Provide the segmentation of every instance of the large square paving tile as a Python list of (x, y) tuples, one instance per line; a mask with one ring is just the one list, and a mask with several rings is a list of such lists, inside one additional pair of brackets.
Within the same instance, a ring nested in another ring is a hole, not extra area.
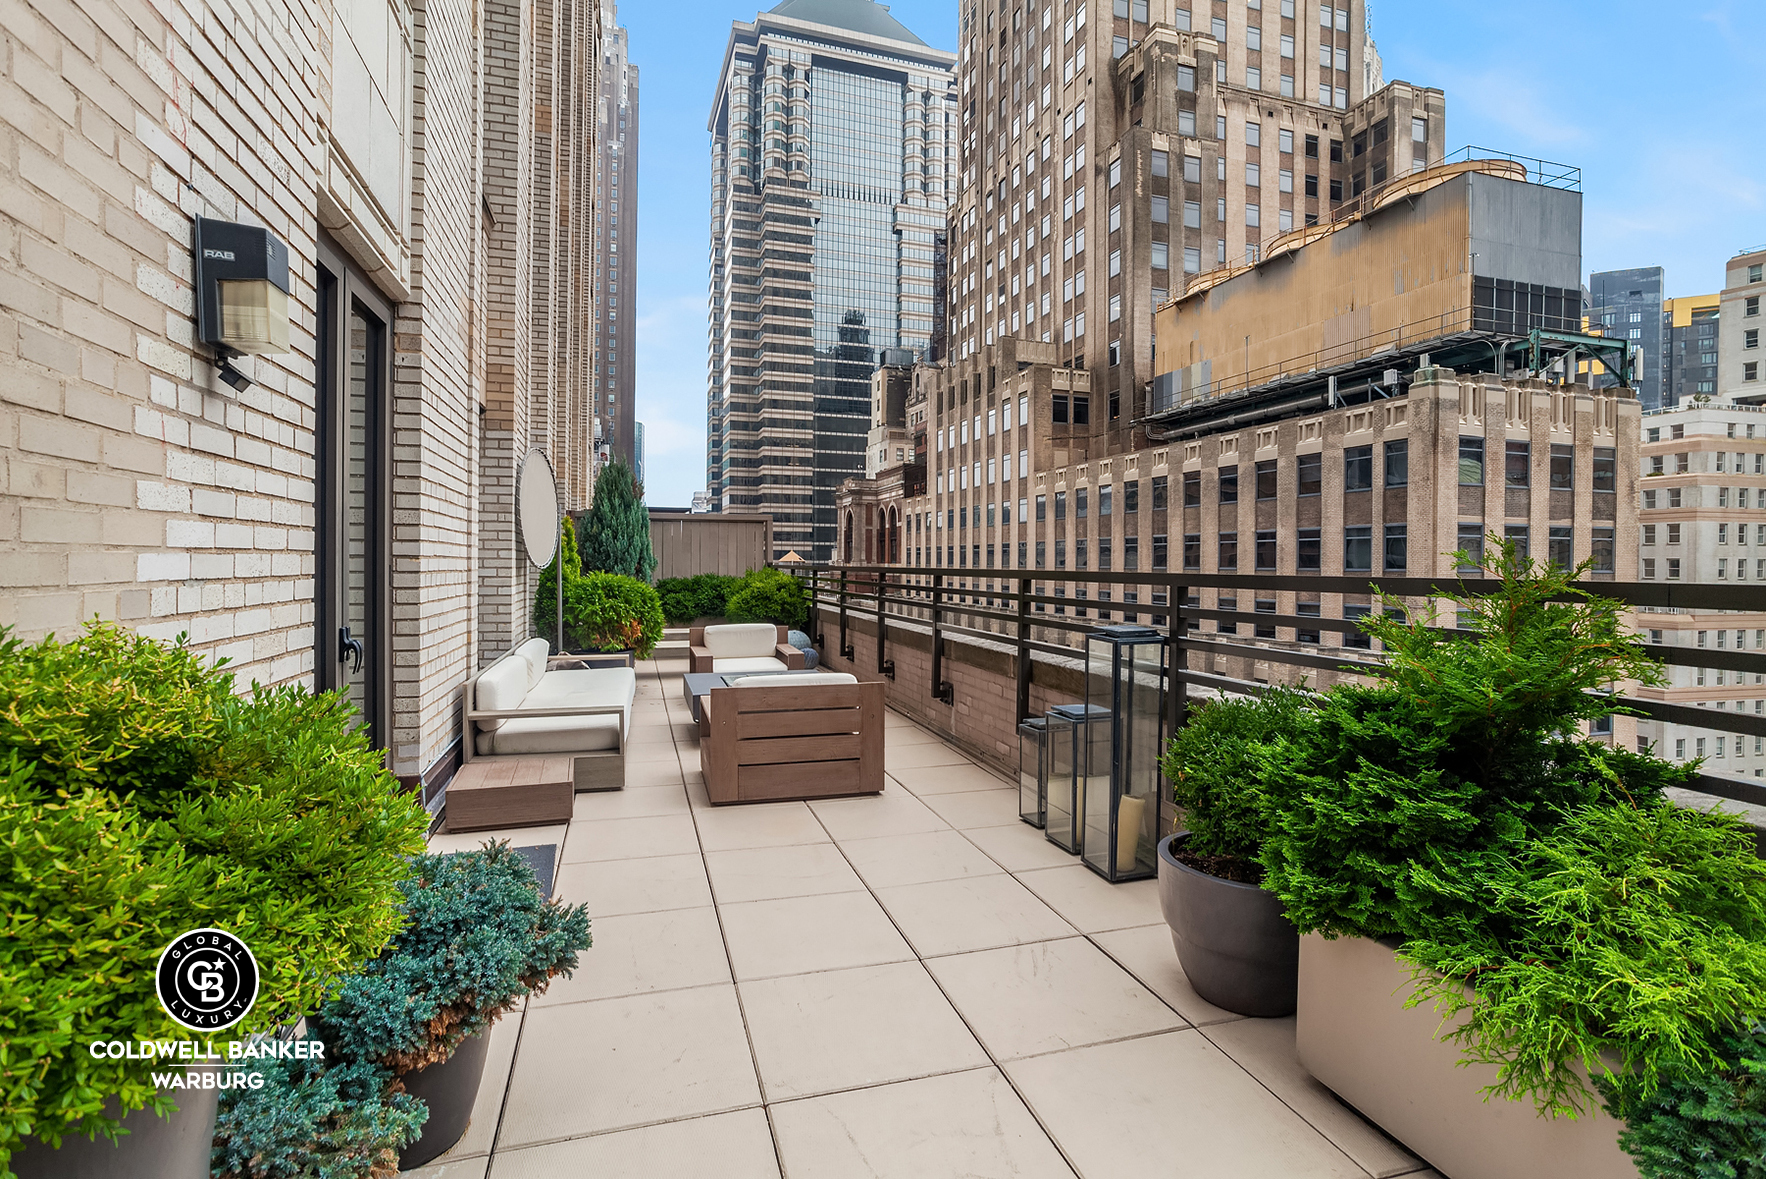
[(701, 856), (685, 854), (626, 860), (589, 861), (562, 865), (558, 873), (556, 895), (567, 902), (587, 904), (593, 920), (619, 915), (709, 906), (713, 901)]
[(905, 788), (918, 795), (923, 795), (997, 789), (1011, 785), (999, 776), (980, 766), (971, 763), (899, 769), (888, 775)]
[(1022, 872), (1017, 878), (1073, 925), (1087, 933), (1140, 926), (1163, 922), (1156, 878), (1111, 884), (1082, 863), (1075, 862), (1063, 867)]
[(925, 965), (996, 1059), (1009, 1059), (1186, 1027), (1171, 1009), (1086, 939), (1071, 938), (931, 959)]
[(1002, 874), (879, 889), (877, 896), (922, 958), (1074, 935), (1073, 928), (1011, 877)]
[(719, 906), (735, 976), (744, 980), (909, 960), (915, 955), (873, 897), (863, 891), (740, 903)]
[(566, 864), (598, 860), (626, 859), (681, 854), (698, 850), (699, 843), (692, 816), (688, 814), (670, 814), (647, 817), (572, 821), (561, 861)]
[(1000, 873), (1002, 869), (957, 831), (944, 830), (843, 841), (841, 849), (865, 882), (874, 889), (901, 885)]
[(407, 1179), (485, 1179), (490, 1158), (482, 1156), (450, 1161), (439, 1161), (414, 1170), (399, 1173)]
[(1347, 1107), (1327, 1088), (1312, 1077), (1298, 1061), (1295, 1046), (1295, 1020), (1291, 1017), (1284, 1019), (1240, 1019), (1207, 1028), (1204, 1035), (1376, 1179), (1412, 1174), (1425, 1165)]
[(705, 861), (719, 904), (838, 892), (863, 891), (865, 887), (837, 846), (829, 842), (778, 847), (730, 850), (706, 853)]
[(1019, 820), (997, 826), (966, 828), (962, 834), (1009, 872), (1020, 872), (1042, 868), (1067, 866), (1079, 863), (1077, 856), (1068, 853), (1048, 840), (1044, 831)]
[(1158, 1171), (1161, 1159), (1172, 1174), (1181, 1160), (1182, 1173), (1240, 1179), (1362, 1179), (1364, 1173), (1352, 1161), (1194, 1029), (1006, 1062), (1005, 1071), (1081, 1175), (1098, 1177)]
[(772, 847), (828, 841), (829, 835), (804, 803), (794, 801), (713, 807), (693, 811), (702, 847), (707, 852), (745, 848)]
[(1094, 942), (1193, 1025), (1202, 1026), (1245, 1018), (1211, 1004), (1197, 994), (1185, 976), (1176, 956), (1169, 927), (1162, 923), (1156, 926), (1145, 926), (1093, 935)]
[(996, 789), (930, 794), (923, 800), (925, 804), (953, 827), (958, 828), (997, 826), (1019, 820), (1020, 795), (1016, 789)]
[(715, 910), (708, 907), (606, 917), (593, 920), (593, 946), (579, 956), (579, 969), (569, 978), (554, 978), (546, 991), (531, 1002), (540, 1007), (649, 992), (730, 982), (729, 966)]
[(973, 764), (966, 755), (941, 742), (895, 745), (888, 741), (886, 733), (885, 746), (885, 770), (892, 774), (896, 771), (926, 766)]
[(882, 794), (866, 797), (819, 800), (808, 804), (830, 834), (837, 840), (868, 838), (947, 829), (948, 824), (905, 790), (886, 788)]
[(677, 773), (672, 784), (657, 786), (634, 786), (630, 784), (624, 790), (582, 793), (575, 796), (573, 816), (577, 820), (634, 818), (688, 813), (689, 809), (684, 788)]
[(886, 744), (893, 746), (906, 746), (943, 743), (938, 735), (909, 722), (905, 722), (886, 726)]
[(780, 1174), (769, 1126), (763, 1109), (746, 1110), (682, 1120), (498, 1153), (490, 1173), (491, 1179), (667, 1179), (678, 1176), (714, 1175), (719, 1179), (779, 1179)]
[(683, 771), (679, 760), (658, 759), (627, 765), (625, 776), (625, 788), (629, 790), (681, 784)]
[(503, 1120), (499, 1149), (759, 1105), (759, 1087), (733, 986), (725, 985), (534, 1009), (527, 1015)]
[(738, 986), (765, 1094), (769, 1102), (985, 1066), (989, 1059), (919, 962), (904, 962), (746, 982)]
[(1072, 1171), (998, 1071), (988, 1068), (784, 1103), (771, 1108), (775, 1134), (786, 1179), (1074, 1179)]

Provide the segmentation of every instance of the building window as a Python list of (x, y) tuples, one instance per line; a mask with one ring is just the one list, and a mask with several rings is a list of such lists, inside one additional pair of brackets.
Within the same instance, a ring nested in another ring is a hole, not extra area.
[(1255, 533), (1255, 570), (1272, 572), (1276, 569), (1277, 553), (1276, 531), (1272, 530), (1260, 530)]
[(1681, 579), (1681, 559), (1673, 558), (1666, 559), (1667, 573), (1666, 575), (1668, 580), (1677, 580)]
[(1152, 509), (1157, 510), (1164, 510), (1167, 506), (1167, 476), (1155, 476), (1152, 481)]
[(1236, 571), (1238, 562), (1237, 536), (1235, 532), (1222, 532), (1218, 534), (1217, 569), (1221, 572)]
[(1372, 572), (1372, 531), (1371, 526), (1345, 526), (1343, 557), (1345, 573)]
[(1594, 527), (1592, 531), (1591, 554), (1594, 572), (1610, 574), (1615, 570), (1614, 531), (1613, 527)]
[(1322, 455), (1319, 451), (1297, 456), (1297, 472), (1298, 496), (1303, 497), (1320, 495), (1322, 484)]
[(1484, 482), (1484, 439), (1472, 437), (1460, 437), (1459, 442), (1459, 486), (1481, 486)]
[(1372, 445), (1346, 448), (1344, 463), (1344, 488), (1346, 492), (1369, 490), (1373, 484), (1372, 464)]
[(1218, 502), (1222, 504), (1233, 504), (1238, 502), (1238, 468), (1236, 464), (1219, 468), (1217, 474)]
[(1384, 526), (1383, 570), (1388, 573), (1404, 572), (1407, 568), (1407, 525), (1403, 523), (1389, 523)]
[[(1199, 471), (1191, 471), (1183, 473), (1182, 494), (1182, 507), (1200, 507), (1200, 494), (1201, 476)], [(1155, 479), (1155, 509), (1164, 508), (1161, 484), (1163, 476)]]
[(1067, 519), (1067, 493), (1063, 491), (1057, 491), (1054, 496), (1054, 518), (1057, 522)]
[(1258, 461), (1255, 466), (1256, 484), (1256, 499), (1261, 500), (1269, 500), (1277, 497), (1277, 464), (1275, 460)]
[(1123, 544), (1123, 568), (1127, 571), (1138, 571), (1138, 537), (1124, 537)]
[(1506, 487), (1527, 488), (1530, 484), (1530, 443), (1523, 441), (1507, 441), (1505, 448), (1505, 483)]
[(1322, 566), (1321, 530), (1317, 528), (1303, 528), (1298, 530), (1296, 548), (1296, 566), (1298, 572), (1319, 572)]
[(1402, 439), (1384, 442), (1384, 485), (1389, 488), (1406, 486), (1408, 481), (1408, 440)]
[(1646, 558), (1641, 561), (1642, 569), (1642, 577), (1646, 580), (1652, 580), (1656, 578), (1656, 559), (1652, 558)]
[(1482, 565), (1485, 538), (1482, 524), (1478, 522), (1459, 522), (1456, 536), (1457, 550), (1461, 555), (1458, 571), (1464, 573), (1476, 572)]

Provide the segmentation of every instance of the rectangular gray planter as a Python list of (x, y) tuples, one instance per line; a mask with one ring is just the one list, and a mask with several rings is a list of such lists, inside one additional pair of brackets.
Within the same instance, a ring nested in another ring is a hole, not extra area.
[(1497, 1068), (1484, 1063), (1460, 1067), (1461, 1047), (1436, 1039), (1437, 1030), (1447, 1033), (1431, 1004), (1403, 1007), (1411, 991), (1410, 970), (1387, 945), (1365, 939), (1328, 939), (1313, 933), (1301, 939), (1297, 1017), (1297, 1046), (1300, 1063), (1317, 1079), (1416, 1154), (1451, 1179), (1513, 1179), (1518, 1176), (1549, 1176), (1553, 1179), (1639, 1179), (1635, 1166), (1616, 1142), (1622, 1124), (1601, 1111), (1575, 1119), (1539, 1117), (1532, 1101), (1486, 1100), (1479, 1090), (1495, 1081)]

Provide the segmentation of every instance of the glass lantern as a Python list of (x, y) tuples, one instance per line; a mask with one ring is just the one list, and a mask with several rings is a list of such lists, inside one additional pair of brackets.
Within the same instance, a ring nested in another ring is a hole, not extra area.
[(1047, 839), (1072, 855), (1081, 851), (1087, 754), (1094, 719), (1101, 721), (1101, 709), (1093, 709), (1084, 704), (1051, 707), (1045, 715), (1049, 763), (1047, 786), (1044, 795)]
[(1084, 748), (1084, 786), (1078, 801), (1082, 822), (1081, 855), (1086, 865), (1112, 882), (1156, 876), (1160, 783), (1159, 755), (1163, 723), (1163, 674), (1164, 636), (1153, 628), (1127, 625), (1100, 628), (1086, 634), (1086, 705), (1090, 716)]
[(1032, 717), (1021, 722), (1018, 727), (1020, 750), (1020, 817), (1023, 822), (1042, 829), (1046, 823), (1046, 804), (1050, 767), (1049, 725), (1047, 717)]

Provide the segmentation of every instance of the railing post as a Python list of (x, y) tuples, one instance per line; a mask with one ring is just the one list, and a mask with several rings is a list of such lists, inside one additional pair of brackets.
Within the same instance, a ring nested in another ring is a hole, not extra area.
[(1174, 578), (1167, 588), (1169, 636), (1168, 646), (1167, 737), (1172, 736), (1184, 722), (1187, 711), (1187, 686), (1179, 674), (1186, 668), (1187, 656), (1182, 647), (1183, 636), (1187, 634), (1187, 627), (1178, 612), (1180, 599), (1187, 602), (1186, 588), (1176, 584)]
[(839, 651), (841, 658), (851, 662), (853, 658), (853, 649), (848, 640), (848, 570), (842, 566), (840, 577), (839, 621), (840, 625), (840, 644)]
[(811, 637), (813, 646), (818, 649), (824, 646), (824, 636), (822, 632), (822, 622), (819, 607), (819, 583), (818, 570), (813, 567), (809, 570), (810, 586), (810, 603), (811, 619), (814, 629)]
[(1029, 614), (1031, 590), (1031, 580), (1021, 575), (1017, 580), (1018, 597), (1017, 610), (1016, 691), (1016, 719), (1021, 722), (1030, 716), (1029, 705), (1031, 674), (1031, 654), (1029, 646)]
[(932, 577), (931, 604), (931, 696), (948, 705), (952, 703), (954, 693), (950, 684), (944, 681), (942, 673), (943, 652), (940, 619), (940, 601), (943, 585), (943, 574), (935, 573)]
[(895, 679), (895, 668), (893, 660), (885, 659), (886, 633), (886, 602), (887, 574), (880, 570), (878, 574), (876, 605), (877, 631), (877, 671), (891, 680)]

